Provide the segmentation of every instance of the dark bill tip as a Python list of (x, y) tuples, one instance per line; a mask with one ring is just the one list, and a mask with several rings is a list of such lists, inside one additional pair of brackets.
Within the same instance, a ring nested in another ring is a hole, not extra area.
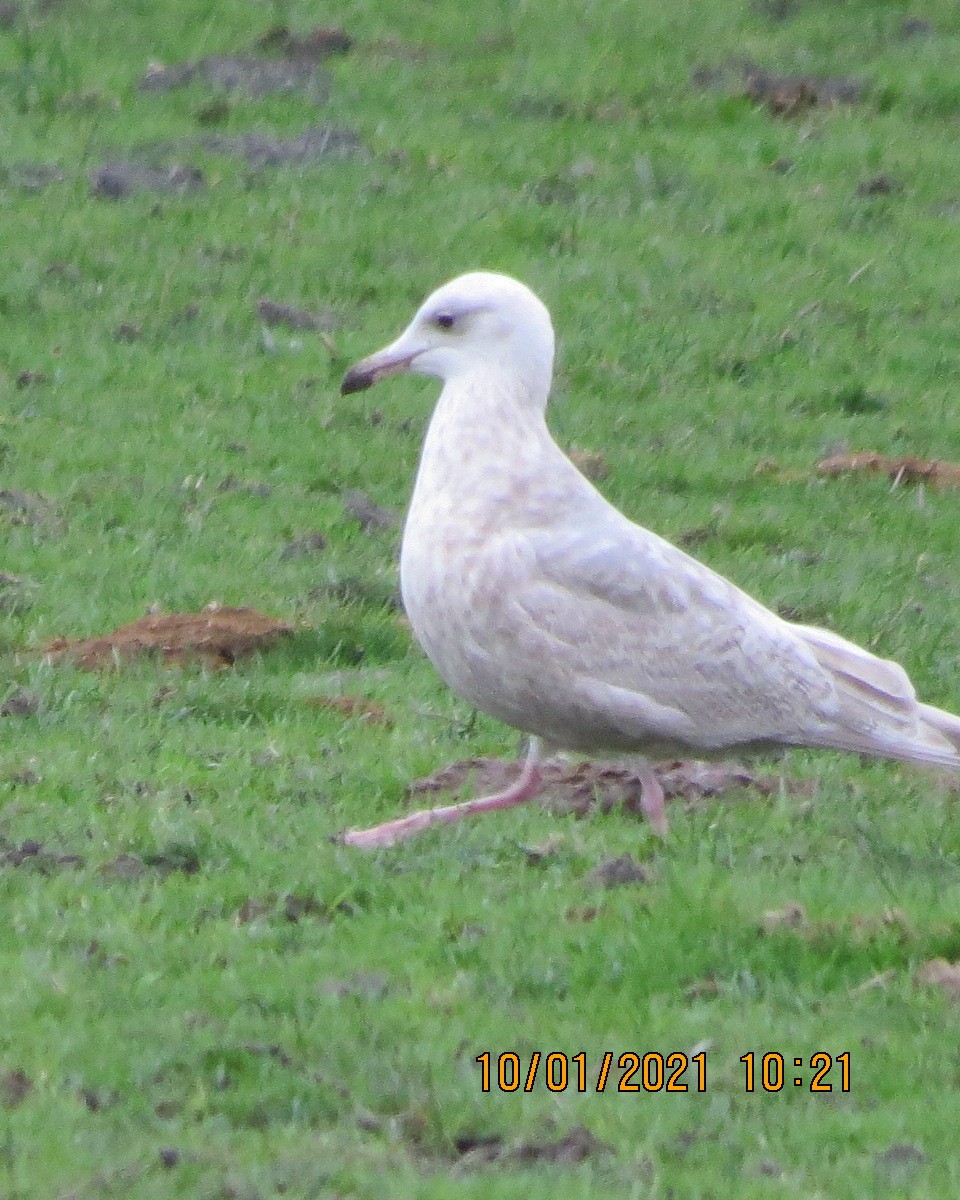
[(342, 380), (340, 387), (340, 394), (344, 396), (366, 390), (372, 386), (376, 380), (376, 373), (362, 364), (357, 364), (349, 369)]

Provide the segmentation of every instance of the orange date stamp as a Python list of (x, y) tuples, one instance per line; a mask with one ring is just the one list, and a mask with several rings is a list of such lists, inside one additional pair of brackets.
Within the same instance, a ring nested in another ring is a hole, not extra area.
[[(707, 1051), (692, 1052), (605, 1052), (596, 1060), (590, 1060), (584, 1050), (574, 1054), (535, 1051), (525, 1056), (509, 1050), (496, 1055), (486, 1050), (474, 1058), (480, 1067), (481, 1092), (531, 1092), (540, 1085), (552, 1092), (641, 1092), (704, 1093), (707, 1089)], [(851, 1053), (847, 1051), (831, 1054), (823, 1050), (801, 1057), (770, 1051), (762, 1053), (749, 1052), (742, 1055), (744, 1092), (780, 1092), (788, 1085), (814, 1094), (851, 1091)]]
[(625, 1052), (617, 1055), (612, 1051), (604, 1052), (598, 1062), (589, 1062), (585, 1051), (570, 1055), (560, 1052), (543, 1053), (537, 1050), (522, 1060), (518, 1053), (507, 1051), (495, 1056), (486, 1050), (475, 1058), (481, 1069), (481, 1091), (513, 1092), (520, 1090), (529, 1093), (540, 1083), (552, 1092), (563, 1092), (569, 1088), (581, 1093), (589, 1091), (646, 1092), (664, 1091), (671, 1092), (705, 1091), (707, 1078), (706, 1050), (690, 1055), (678, 1051), (665, 1054), (657, 1052)]
[[(780, 1092), (787, 1083), (797, 1089), (808, 1090), (812, 1093), (850, 1092), (851, 1056), (849, 1050), (832, 1055), (820, 1050), (807, 1057), (793, 1057), (774, 1051), (760, 1054), (749, 1052), (739, 1057), (745, 1072), (744, 1084), (746, 1092), (751, 1093), (759, 1089), (765, 1092)], [(792, 1061), (793, 1071), (789, 1069)]]

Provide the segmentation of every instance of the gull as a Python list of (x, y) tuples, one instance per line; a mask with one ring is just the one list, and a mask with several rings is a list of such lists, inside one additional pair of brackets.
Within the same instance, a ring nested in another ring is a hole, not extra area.
[(920, 702), (904, 669), (827, 630), (786, 621), (702, 563), (628, 518), (602, 496), (555, 444), (544, 419), (553, 370), (554, 334), (549, 311), (533, 292), (513, 277), (475, 271), (454, 279), (430, 295), (395, 342), (350, 367), (340, 387), (344, 395), (364, 390), (387, 376), (409, 371), (441, 379), (443, 388), (428, 428), (402, 539), (400, 578), (404, 606), (416, 637), (449, 687), (471, 705), (532, 736), (516, 782), (498, 793), (417, 812), (341, 836), (344, 844), (367, 849), (390, 846), (433, 825), (524, 803), (540, 789), (542, 744), (584, 753), (610, 752), (635, 758), (644, 811), (655, 835), (667, 834), (664, 796), (648, 756), (713, 755), (786, 746), (823, 748), (960, 769), (960, 717)]

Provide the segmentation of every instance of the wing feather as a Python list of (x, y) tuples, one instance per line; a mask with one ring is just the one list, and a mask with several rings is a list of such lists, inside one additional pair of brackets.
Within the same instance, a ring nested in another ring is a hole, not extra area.
[(594, 684), (632, 693), (685, 716), (689, 740), (706, 748), (755, 741), (791, 741), (811, 739), (829, 728), (837, 702), (833, 681), (805, 641), (792, 632), (792, 627), (720, 576), (661, 539), (623, 519), (603, 536), (578, 534), (531, 536), (535, 564), (517, 598), (531, 622), (564, 647), (573, 671)]
[(918, 703), (913, 686), (901, 665), (877, 656), (827, 630), (788, 623), (722, 577), (656, 535), (632, 524), (614, 509), (606, 509), (599, 524), (595, 513), (587, 531), (564, 530), (530, 538), (536, 564), (518, 598), (529, 620), (561, 648), (595, 704), (623, 728), (665, 735), (669, 730), (695, 746), (712, 749), (752, 742), (775, 742), (840, 749), (960, 767), (960, 718)]

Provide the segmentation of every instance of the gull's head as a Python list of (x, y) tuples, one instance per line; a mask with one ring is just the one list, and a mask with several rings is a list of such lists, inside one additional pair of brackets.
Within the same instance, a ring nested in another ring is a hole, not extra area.
[(554, 335), (548, 310), (532, 291), (514, 278), (489, 272), (474, 272), (458, 277), (432, 293), (422, 305), (405, 331), (390, 345), (355, 364), (345, 376), (341, 386), (342, 395), (364, 390), (390, 374), (409, 371), (450, 381), (475, 374), (505, 376), (517, 383), (533, 404), (545, 406), (551, 382), (554, 348)]

